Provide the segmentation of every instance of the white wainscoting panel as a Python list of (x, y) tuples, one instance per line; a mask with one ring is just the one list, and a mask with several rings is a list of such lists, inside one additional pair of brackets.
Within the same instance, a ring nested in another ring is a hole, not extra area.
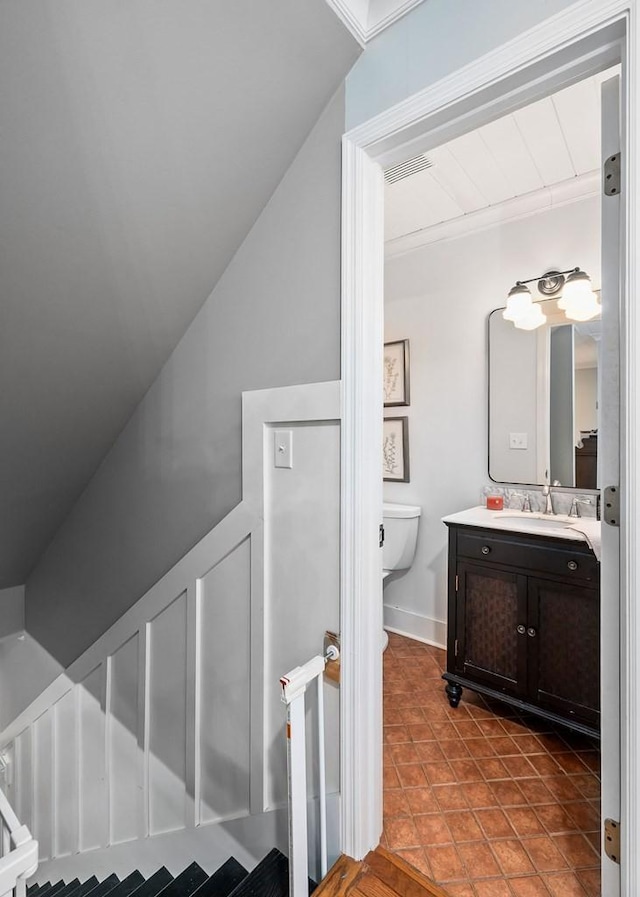
[(250, 810), (250, 746), (251, 742), (250, 691), (251, 541), (247, 539), (202, 578), (199, 591), (201, 623), (200, 627), (201, 677), (199, 713), (200, 719), (200, 821), (213, 822), (248, 814)]
[(19, 820), (31, 830), (33, 830), (33, 771), (34, 767), (32, 753), (32, 746), (33, 728), (28, 728), (14, 740), (14, 753), (15, 773), (12, 785), (15, 810)]
[(78, 839), (78, 742), (76, 700), (79, 696), (77, 690), (71, 690), (54, 705), (54, 766), (55, 788), (54, 819), (54, 855), (59, 856), (67, 855), (76, 851)]
[[(193, 844), (192, 857), (208, 854), (219, 865), (221, 854), (259, 857), (274, 845), (286, 849), (286, 826), (276, 822), (285, 799), (286, 768), (285, 713), (279, 694), (279, 676), (322, 650), (324, 630), (338, 628), (340, 390), (337, 382), (246, 393), (243, 397), (243, 501), (235, 508), (0, 734), (0, 750), (11, 759), (12, 793), (20, 819), (30, 826), (40, 843), (40, 858), (47, 876), (103, 874), (105, 868), (125, 874), (143, 861), (164, 854), (172, 836), (181, 859)], [(338, 690), (326, 686), (330, 791), (338, 792)], [(273, 423), (294, 429), (294, 469), (273, 469)], [(336, 813), (329, 842), (338, 850)], [(310, 794), (317, 793), (315, 769), (310, 777)]]
[(54, 758), (53, 720), (54, 712), (52, 708), (40, 716), (35, 722), (33, 728), (34, 745), (33, 790), (34, 803), (33, 810), (33, 833), (39, 843), (39, 859), (46, 859), (54, 855), (53, 848)]
[(79, 685), (79, 777), (81, 784), (79, 806), (79, 851), (90, 850), (106, 846), (108, 842), (108, 817), (105, 809), (108, 805), (107, 792), (106, 741), (105, 690), (105, 663), (99, 665), (86, 676)]
[(110, 844), (136, 839), (140, 832), (143, 807), (143, 753), (138, 744), (139, 716), (138, 688), (139, 636), (137, 632), (111, 655), (108, 662), (108, 696), (107, 743), (109, 776)]
[(149, 738), (148, 761), (149, 791), (149, 827), (152, 835), (184, 828), (186, 815), (186, 693), (187, 671), (187, 596), (185, 591), (157, 616), (149, 625), (149, 717), (148, 724)]

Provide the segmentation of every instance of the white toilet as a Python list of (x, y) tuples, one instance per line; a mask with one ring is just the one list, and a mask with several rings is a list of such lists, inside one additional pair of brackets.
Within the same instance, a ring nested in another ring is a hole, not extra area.
[[(383, 503), (384, 538), (383, 549), (383, 590), (386, 578), (393, 572), (405, 570), (411, 567), (416, 550), (418, 527), (421, 511), (421, 507), (394, 503)], [(382, 638), (382, 651), (388, 646), (388, 633), (383, 629)]]
[(421, 514), (421, 507), (396, 503), (383, 503), (384, 538), (383, 551), (383, 581), (391, 572), (409, 569), (413, 562), (416, 548), (419, 519)]

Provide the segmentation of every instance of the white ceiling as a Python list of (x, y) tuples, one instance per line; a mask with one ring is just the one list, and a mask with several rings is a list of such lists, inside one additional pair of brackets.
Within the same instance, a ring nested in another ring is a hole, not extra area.
[(323, 0), (280, 0), (276, 2), (189, 0), (104, 0), (95, 4), (80, 0), (3, 0), (0, 12), (0, 588), (21, 583), (176, 345), (271, 195), (303, 141), (361, 50)]
[(593, 172), (600, 172), (600, 112), (599, 91), (601, 81), (610, 76), (611, 70), (580, 82), (451, 141), (425, 154), (432, 166), (385, 187), (385, 238), (388, 252), (401, 251), (414, 247), (421, 240), (430, 241), (436, 237), (436, 229), (444, 223), (468, 219), (465, 223), (471, 226), (474, 219), (495, 222), (499, 219), (482, 213), (546, 191), (554, 191), (557, 198), (559, 185), (565, 187), (573, 198), (593, 190)]

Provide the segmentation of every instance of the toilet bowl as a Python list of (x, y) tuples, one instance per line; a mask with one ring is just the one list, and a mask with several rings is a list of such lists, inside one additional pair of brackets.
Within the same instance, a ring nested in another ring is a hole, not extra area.
[[(421, 510), (419, 506), (394, 503), (383, 503), (384, 538), (383, 549), (383, 589), (387, 578), (390, 574), (411, 568), (415, 554), (419, 521)], [(383, 629), (382, 642), (382, 649), (386, 649), (388, 642), (388, 634)]]

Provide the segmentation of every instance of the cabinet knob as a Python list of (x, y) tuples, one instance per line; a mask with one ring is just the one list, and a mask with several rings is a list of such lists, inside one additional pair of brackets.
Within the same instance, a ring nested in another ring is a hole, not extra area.
[(481, 554), (486, 555), (490, 554), (491, 550), (490, 546), (485, 545), (481, 547)]
[(525, 625), (521, 624), (517, 625), (517, 630), (518, 634), (525, 634), (526, 630), (526, 629)]
[(536, 630), (532, 627), (527, 628), (527, 635), (530, 637), (535, 637), (537, 633), (536, 634)]
[(567, 567), (570, 571), (574, 571), (578, 569), (578, 564), (575, 560), (571, 560), (567, 562)]

